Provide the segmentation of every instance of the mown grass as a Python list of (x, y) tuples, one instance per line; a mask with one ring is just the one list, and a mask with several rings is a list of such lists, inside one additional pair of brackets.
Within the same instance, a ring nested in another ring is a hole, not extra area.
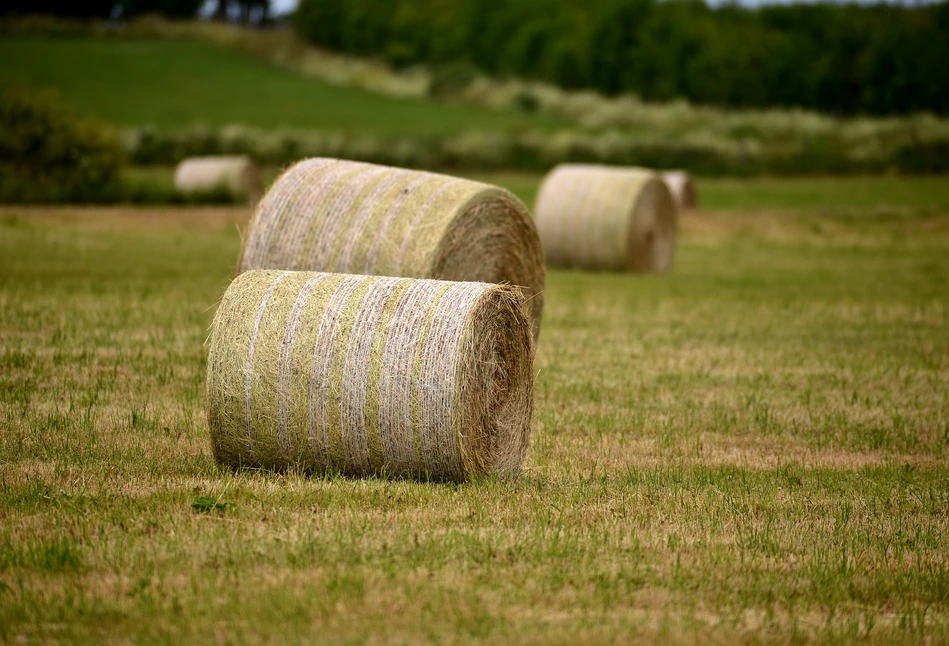
[[(949, 211), (949, 177), (944, 175), (922, 176), (861, 176), (767, 177), (747, 179), (696, 177), (699, 207), (704, 211), (751, 211), (806, 212), (812, 214), (829, 214), (841, 217), (849, 214), (857, 216), (887, 213), (935, 215)], [(503, 172), (499, 173), (467, 173), (474, 179), (504, 186), (516, 194), (529, 205), (533, 205), (543, 175), (533, 173)]]
[(121, 125), (134, 126), (152, 125), (161, 128), (185, 127), (198, 123), (214, 127), (236, 123), (272, 129), (287, 127), (381, 135), (428, 133), (442, 134), (473, 130), (504, 131), (511, 129), (548, 126), (559, 122), (551, 117), (535, 117), (512, 111), (498, 111), (412, 99), (401, 100), (380, 96), (361, 89), (334, 86), (209, 43), (184, 40), (117, 40), (86, 38), (7, 37), (0, 41), (0, 83), (55, 92), (61, 103), (82, 114)]
[(513, 484), (491, 481), (461, 486), (228, 471), (213, 465), (203, 409), (204, 341), (214, 305), (233, 274), (246, 208), (169, 210), (5, 208), (0, 219), (0, 640), (131, 642), (554, 643), (626, 642), (637, 638), (672, 643), (940, 643), (949, 640), (949, 246), (949, 214), (862, 220), (808, 211), (685, 215), (675, 271), (666, 278), (551, 271), (537, 366), (537, 403), (532, 450), (525, 476)]
[[(799, 178), (792, 177), (744, 179), (697, 177), (696, 181), (701, 211), (706, 212), (759, 212), (796, 213), (810, 216), (833, 215), (833, 221), (849, 219), (859, 221), (875, 218), (936, 217), (949, 211), (949, 175), (928, 176), (834, 176)], [(183, 199), (174, 190), (174, 168), (165, 166), (140, 166), (122, 169), (121, 181), (130, 202), (147, 203), (172, 203)], [(544, 175), (536, 173), (516, 172), (477, 172), (459, 170), (454, 172), (468, 178), (502, 186), (521, 198), (529, 207), (533, 206)], [(285, 167), (265, 167), (262, 174), (265, 186), (269, 186)]]
[(801, 209), (825, 211), (830, 210), (847, 210), (912, 209), (939, 212), (949, 211), (949, 177), (936, 175), (932, 176), (910, 177), (890, 175), (883, 176), (777, 178), (773, 177), (744, 180), (722, 178), (701, 180), (700, 196), (703, 209), (757, 209), (780, 210)]

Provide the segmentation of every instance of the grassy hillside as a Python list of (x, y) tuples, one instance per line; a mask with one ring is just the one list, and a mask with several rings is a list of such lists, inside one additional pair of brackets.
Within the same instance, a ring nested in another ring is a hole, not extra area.
[(379, 135), (427, 133), (450, 133), (466, 130), (504, 131), (512, 128), (535, 127), (555, 123), (551, 118), (538, 120), (515, 112), (497, 111), (418, 100), (386, 98), (360, 89), (338, 87), (269, 65), (256, 58), (204, 42), (181, 40), (138, 40), (27, 38), (7, 38), (0, 40), (0, 83), (51, 90), (71, 109), (121, 125), (154, 125), (158, 127), (180, 127), (198, 123), (214, 126), (238, 123), (265, 128), (285, 127), (349, 131)]
[(949, 341), (945, 335), (949, 268), (947, 216), (901, 220), (728, 213), (686, 216), (674, 271), (666, 278), (550, 271), (537, 366), (537, 406), (527, 473), (515, 483), (485, 482), (462, 486), (232, 471), (214, 466), (203, 409), (204, 343), (213, 307), (232, 275), (247, 210), (7, 210), (0, 218), (0, 642), (139, 643), (424, 643), (561, 644), (652, 642), (681, 644), (944, 643), (949, 639), (949, 418)]
[[(924, 115), (894, 119), (840, 119), (792, 110), (731, 111), (679, 104), (645, 104), (632, 97), (610, 98), (513, 80), (480, 78), (448, 93), (445, 102), (427, 99), (434, 71), (401, 75), (370, 61), (344, 59), (300, 45), (283, 33), (225, 29), (203, 23), (185, 23), (161, 27), (151, 39), (145, 24), (134, 24), (119, 37), (101, 25), (73, 38), (41, 36), (27, 28), (0, 41), (0, 83), (51, 90), (68, 108), (128, 127), (157, 125), (163, 132), (130, 138), (136, 163), (174, 163), (188, 155), (233, 152), (283, 164), (301, 156), (328, 155), (414, 167), (542, 170), (560, 160), (657, 167), (685, 167), (709, 175), (881, 173), (895, 171), (914, 174), (947, 172), (948, 121)], [(524, 96), (536, 98), (536, 113), (524, 113)], [(244, 124), (244, 129), (223, 131), (227, 124)]]

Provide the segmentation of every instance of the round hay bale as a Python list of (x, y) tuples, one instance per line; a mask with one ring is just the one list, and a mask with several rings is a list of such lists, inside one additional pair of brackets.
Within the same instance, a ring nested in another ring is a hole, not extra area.
[(262, 182), (259, 170), (250, 158), (245, 156), (209, 156), (187, 158), (179, 163), (175, 172), (175, 188), (184, 193), (206, 192), (216, 190), (226, 190), (229, 194), (256, 202), (262, 193)]
[(542, 315), (545, 268), (537, 230), (526, 207), (509, 192), (493, 186), (443, 175), (342, 160), (315, 158), (296, 163), (276, 180), (259, 204), (243, 248), (239, 270), (276, 269), (337, 272), (507, 284), (519, 286), (527, 297), (526, 305), (536, 340)]
[(539, 190), (535, 208), (537, 225), (546, 255), (547, 262), (552, 265), (598, 270), (622, 270), (665, 273), (671, 268), (675, 249), (677, 210), (667, 187), (656, 174), (643, 169), (582, 165), (559, 165), (547, 174)]
[(234, 467), (299, 468), (309, 472), (336, 472), (461, 481), (492, 473), (504, 478), (517, 476), (528, 447), (533, 404), (533, 342), (519, 289), (491, 284), (306, 272), (260, 270), (240, 274), (227, 289), (211, 326), (207, 375), (208, 418), (214, 454), (219, 463)]
[(690, 174), (685, 171), (679, 170), (662, 172), (662, 178), (669, 189), (677, 206), (681, 210), (687, 210), (695, 208), (697, 201), (697, 196), (694, 182)]

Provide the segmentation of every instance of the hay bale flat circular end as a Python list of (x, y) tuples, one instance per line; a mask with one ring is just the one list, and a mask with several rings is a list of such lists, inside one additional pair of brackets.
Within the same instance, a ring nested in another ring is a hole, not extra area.
[(697, 194), (694, 181), (688, 172), (680, 170), (662, 172), (662, 177), (680, 210), (686, 210), (695, 208), (697, 204)]
[(241, 273), (226, 291), (211, 327), (207, 374), (208, 417), (214, 454), (219, 463), (232, 466), (380, 475), (462, 481), (492, 474), (507, 478), (517, 476), (528, 449), (533, 405), (533, 342), (521, 295), (517, 288), (479, 283), (305, 272), (263, 270)]
[(262, 193), (262, 183), (259, 169), (248, 156), (209, 156), (187, 158), (179, 163), (176, 169), (174, 183), (177, 190), (186, 193), (219, 190), (224, 190), (237, 197), (244, 197), (255, 203)]
[(276, 269), (340, 272), (508, 284), (520, 287), (527, 297), (527, 307), (536, 339), (542, 315), (545, 266), (538, 233), (527, 208), (507, 190), (472, 181), (438, 174), (341, 160), (317, 158), (296, 163), (277, 179), (260, 202), (243, 247), (239, 270)]
[(535, 208), (535, 216), (548, 263), (559, 266), (598, 270), (622, 270), (665, 273), (672, 267), (676, 242), (677, 210), (669, 190), (659, 176), (649, 170), (588, 165), (559, 165), (546, 175), (539, 190)]

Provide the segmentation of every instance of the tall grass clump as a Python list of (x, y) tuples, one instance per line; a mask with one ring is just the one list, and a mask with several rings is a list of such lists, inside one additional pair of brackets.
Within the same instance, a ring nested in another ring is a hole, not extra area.
[(105, 126), (90, 120), (74, 117), (40, 96), (13, 89), (0, 89), (0, 202), (42, 202), (87, 201), (109, 190), (116, 180), (123, 158), (123, 151), (118, 137)]

